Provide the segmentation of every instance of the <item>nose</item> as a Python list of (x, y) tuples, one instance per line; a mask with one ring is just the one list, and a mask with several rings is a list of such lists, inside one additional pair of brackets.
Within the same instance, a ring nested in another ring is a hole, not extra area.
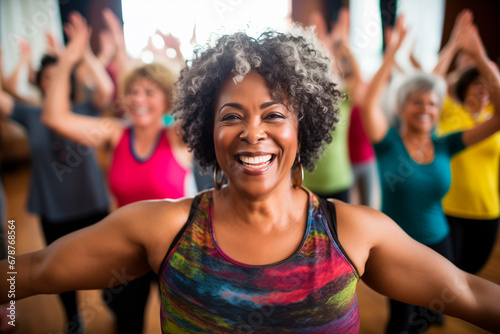
[(240, 137), (241, 140), (253, 145), (265, 140), (267, 138), (267, 134), (262, 124), (247, 124), (244, 130), (241, 132)]

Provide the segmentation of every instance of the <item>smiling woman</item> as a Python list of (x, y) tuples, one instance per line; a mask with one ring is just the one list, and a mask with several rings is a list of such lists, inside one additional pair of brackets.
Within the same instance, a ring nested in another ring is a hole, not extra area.
[[(368, 87), (361, 113), (363, 124), (369, 139), (374, 143), (382, 189), (382, 211), (395, 221), (414, 239), (431, 248), (451, 261), (454, 260), (450, 230), (441, 202), (450, 187), (451, 174), (450, 165), (452, 157), (465, 149), (486, 139), (500, 129), (500, 117), (498, 113), (488, 121), (467, 130), (453, 133), (438, 139), (433, 134), (444, 99), (446, 86), (443, 80), (432, 75), (424, 74), (409, 75), (398, 89), (396, 106), (400, 122), (399, 129), (390, 128), (378, 102), (385, 81), (389, 76), (391, 69), (395, 62), (395, 56), (407, 33), (401, 16), (389, 41), (381, 68), (376, 73)], [(419, 310), (416, 306), (391, 300), (391, 315), (387, 329), (387, 333), (419, 331), (421, 321), (425, 328), (433, 322), (442, 324), (442, 318), (437, 312), (423, 309)], [(489, 82), (491, 91), (499, 95), (499, 90), (492, 85), (497, 85), (498, 73), (490, 66), (476, 28), (469, 17), (461, 37), (462, 49), (476, 61), (481, 64), (480, 69), (484, 77), (494, 78)], [(419, 316), (414, 317), (418, 310)]]
[(331, 60), (312, 34), (295, 36), (269, 31), (264, 33), (257, 39), (248, 36), (244, 33), (222, 36), (217, 42), (216, 46), (205, 51), (198, 49), (190, 70), (183, 70), (177, 89), (177, 102), (172, 113), (182, 120), (184, 135), (183, 139), (194, 149), (195, 156), (205, 168), (217, 166), (213, 140), (206, 140), (213, 137), (214, 128), (203, 126), (206, 122), (213, 124), (215, 115), (214, 111), (217, 95), (228, 80), (235, 84), (240, 83), (250, 71), (254, 71), (263, 78), (269, 91), (269, 101), (278, 101), (296, 115), (299, 125), (301, 142), (300, 153), (301, 162), (306, 169), (314, 170), (314, 160), (318, 158), (324, 144), (331, 141), (330, 131), (338, 120), (338, 103), (343, 95), (337, 89), (332, 75)]
[[(298, 153), (298, 122), (296, 114), (289, 110), (282, 102), (275, 101), (271, 98), (271, 93), (263, 77), (255, 72), (249, 72), (241, 83), (233, 82), (234, 76), (230, 76), (223, 85), (219, 93), (215, 106), (216, 111), (214, 129), (214, 142), (215, 152), (218, 164), (225, 173), (230, 181), (236, 186), (240, 185), (240, 191), (257, 191), (261, 193), (269, 191), (266, 186), (276, 187), (281, 181), (288, 187), (289, 180), (288, 175)], [(265, 186), (255, 187), (244, 186), (249, 182), (259, 182)], [(274, 177), (274, 182), (269, 178)], [(253, 94), (249, 95), (250, 90)]]
[[(126, 269), (128, 277), (138, 277), (152, 269), (159, 274), (162, 329), (164, 333), (194, 332), (211, 333), (244, 332), (273, 333), (358, 333), (360, 324), (355, 286), (361, 277), (374, 289), (393, 298), (417, 305), (427, 306), (441, 300), (445, 290), (447, 303), (442, 310), (494, 331), (500, 330), (499, 313), (500, 286), (463, 272), (433, 251), (410, 238), (388, 217), (370, 208), (352, 206), (339, 201), (320, 200), (309, 190), (299, 186), (301, 176), (293, 183), (291, 170), (303, 164), (310, 170), (324, 143), (331, 140), (330, 132), (337, 118), (336, 104), (340, 96), (331, 75), (330, 61), (309, 31), (299, 30), (292, 33), (266, 32), (256, 40), (241, 33), (221, 37), (215, 45), (198, 54), (182, 73), (177, 85), (177, 101), (174, 109), (184, 131), (184, 139), (205, 168), (218, 166), (227, 176), (227, 186), (203, 192), (192, 198), (134, 203), (121, 208), (93, 227), (71, 235), (39, 252), (16, 257), (17, 270), (31, 275), (16, 277), (16, 296), (21, 298), (40, 293), (51, 293), (72, 289), (105, 287), (115, 273)], [(6, 279), (0, 279), (0, 302), (5, 302), (8, 288)], [(0, 263), (0, 272), (7, 273), (8, 262)]]

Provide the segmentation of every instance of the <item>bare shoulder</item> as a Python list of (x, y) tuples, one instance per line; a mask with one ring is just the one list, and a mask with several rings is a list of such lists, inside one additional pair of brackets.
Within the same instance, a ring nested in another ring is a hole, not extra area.
[(335, 204), (337, 219), (337, 227), (339, 240), (345, 250), (355, 265), (360, 275), (363, 275), (366, 263), (368, 261), (371, 251), (382, 242), (386, 235), (390, 235), (391, 231), (400, 229), (388, 216), (372, 208), (365, 206), (348, 204), (344, 202), (333, 199), (329, 200)]
[(131, 238), (136, 243), (142, 246), (146, 251), (151, 268), (156, 271), (160, 268), (161, 262), (175, 237), (180, 231), (187, 221), (189, 214), (193, 198), (185, 198), (177, 200), (160, 200), (142, 201), (125, 206), (115, 211), (111, 216), (116, 216), (112, 220), (111, 224), (119, 224), (123, 230), (127, 231), (127, 238)]

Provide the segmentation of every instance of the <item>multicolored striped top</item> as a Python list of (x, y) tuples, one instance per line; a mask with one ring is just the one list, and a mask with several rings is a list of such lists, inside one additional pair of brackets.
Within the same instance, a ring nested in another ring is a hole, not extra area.
[(215, 240), (212, 225), (212, 190), (199, 195), (195, 198), (187, 224), (164, 261), (159, 273), (161, 298), (161, 324), (163, 333), (359, 333), (359, 313), (355, 289), (360, 276), (337, 241), (335, 227), (332, 235), (326, 218), (317, 198), (310, 191), (307, 227), (302, 243), (295, 253), (285, 260), (269, 265), (246, 265), (230, 258), (220, 249)]

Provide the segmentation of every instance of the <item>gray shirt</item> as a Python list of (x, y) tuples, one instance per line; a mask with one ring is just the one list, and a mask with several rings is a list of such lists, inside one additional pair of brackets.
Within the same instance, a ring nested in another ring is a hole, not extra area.
[[(28, 133), (31, 152), (31, 176), (28, 206), (29, 211), (40, 215), (49, 220), (62, 223), (67, 220), (71, 220), (109, 210), (109, 201), (108, 194), (104, 179), (95, 157), (93, 149), (70, 141), (60, 136), (42, 124), (40, 120), (42, 110), (38, 107), (27, 106), (16, 102), (11, 118), (25, 127)], [(73, 106), (73, 111), (80, 114), (91, 115), (97, 115), (98, 111), (90, 101)]]

